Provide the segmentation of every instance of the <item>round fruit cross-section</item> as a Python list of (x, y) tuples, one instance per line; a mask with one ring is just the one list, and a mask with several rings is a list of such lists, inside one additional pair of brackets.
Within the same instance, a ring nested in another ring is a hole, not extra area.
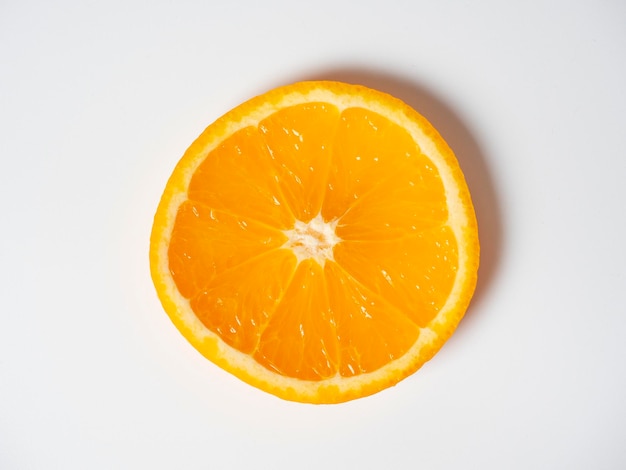
[(369, 395), (399, 382), (429, 360), (450, 336), (467, 309), (476, 284), (479, 250), (476, 220), (468, 189), (454, 154), (426, 119), (400, 100), (364, 87), (334, 82), (303, 82), (270, 91), (237, 107), (209, 126), (186, 152), (170, 177), (155, 216), (150, 249), (151, 272), (159, 298), (174, 324), (196, 349), (216, 364), (250, 384), (285, 399), (313, 403), (336, 403)]

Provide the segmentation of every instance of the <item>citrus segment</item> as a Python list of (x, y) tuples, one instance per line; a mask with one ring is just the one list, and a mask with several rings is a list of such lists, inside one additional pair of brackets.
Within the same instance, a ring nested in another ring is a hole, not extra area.
[[(294, 217), (284, 201), (279, 189), (277, 174), (258, 128), (250, 126), (240, 130), (227, 138), (203, 160), (195, 171), (189, 184), (188, 199), (200, 202), (213, 209), (222, 210), (266, 223), (278, 228), (285, 229), (293, 225)], [(227, 179), (224, 175), (230, 175)]]
[(179, 291), (185, 297), (190, 298), (206, 286), (224, 271), (245, 262), (252, 257), (274, 248), (279, 248), (287, 239), (281, 231), (267, 227), (253, 220), (223, 212), (193, 201), (185, 201), (179, 208), (169, 244), (169, 269)]
[(407, 165), (409, 159), (420, 153), (415, 142), (405, 129), (373, 111), (361, 108), (347, 108), (341, 114), (333, 141), (333, 154), (340, 158), (332, 158), (322, 211), (323, 217), (328, 220), (340, 217), (365, 194), (369, 193), (382, 182), (390, 179)]
[(358, 281), (399, 309), (409, 318), (421, 327), (425, 327), (439, 312), (446, 302), (455, 281), (458, 259), (453, 235), (446, 226), (431, 230), (409, 235), (403, 238), (383, 241), (346, 241), (335, 246), (335, 258), (340, 265)]
[(381, 164), (381, 180), (367, 192), (354, 201), (352, 205), (340, 219), (337, 229), (337, 236), (347, 240), (388, 240), (414, 234), (440, 226), (446, 222), (448, 216), (445, 190), (438, 172), (429, 159), (414, 150), (404, 165), (395, 165)]
[(336, 403), (375, 393), (404, 379), (431, 358), (453, 332), (469, 304), (476, 282), (479, 252), (476, 222), (469, 193), (456, 159), (441, 137), (421, 115), (391, 96), (362, 87), (332, 82), (305, 82), (273, 90), (239, 106), (208, 127), (186, 152), (171, 176), (155, 215), (150, 248), (151, 273), (160, 299), (175, 325), (203, 355), (248, 383), (285, 399), (316, 403)]
[(308, 103), (303, 105), (291, 106), (276, 112), (260, 122), (259, 126), (276, 168), (283, 193), (296, 218), (302, 221), (309, 221), (320, 212), (328, 170), (331, 158), (332, 139), (338, 119), (339, 111), (335, 106), (322, 103)]
[[(260, 336), (281, 299), (296, 268), (296, 260), (289, 251), (280, 249), (267, 252), (229, 270), (224, 271), (191, 299), (191, 307), (202, 323), (229, 345), (246, 354), (252, 353), (258, 345)], [(261, 278), (265, 282), (258, 282)]]
[(374, 371), (406, 353), (419, 337), (419, 328), (403, 313), (359, 283), (336, 264), (331, 262), (325, 265), (325, 272), (331, 308), (340, 350), (338, 359), (340, 376), (348, 377)]
[(254, 357), (262, 365), (283, 375), (297, 377), (302, 380), (318, 380), (335, 376), (337, 369), (337, 341), (335, 328), (330, 311), (324, 274), (321, 266), (315, 260), (307, 259), (300, 263), (290, 285), (265, 329)]

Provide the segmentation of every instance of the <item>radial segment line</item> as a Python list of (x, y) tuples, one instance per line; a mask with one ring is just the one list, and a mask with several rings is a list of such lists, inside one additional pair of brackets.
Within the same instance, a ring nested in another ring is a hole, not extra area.
[[(275, 170), (277, 170), (273, 152), (267, 141), (266, 135), (261, 128), (260, 124), (257, 124), (256, 128), (261, 139), (263, 143), (262, 151), (266, 152), (271, 166)], [(276, 172), (275, 177), (275, 188), (279, 193), (282, 201), (284, 201), (285, 206), (294, 220), (297, 220), (293, 209), (290, 204), (288, 199), (282, 189), (281, 184), (278, 177), (278, 172)]]
[(275, 247), (273, 248), (253, 256), (245, 260), (222, 271), (217, 275), (210, 281), (205, 284), (196, 292), (190, 298), (194, 298), (198, 295), (205, 291), (209, 290), (211, 285), (215, 282), (215, 278), (216, 279), (223, 275), (229, 274), (247, 265), (252, 263), (260, 258), (272, 255), (274, 252), (285, 249), (281, 246), (279, 247)]
[[(424, 234), (430, 232), (432, 232), (445, 226), (450, 227), (448, 220), (442, 221), (437, 221), (433, 220), (433, 222), (438, 222), (419, 230), (415, 230), (398, 236), (378, 239), (367, 239), (357, 238), (341, 239), (341, 242), (358, 243), (367, 243), (378, 242), (382, 243), (391, 242), (397, 242), (412, 238), (420, 234)], [(336, 225), (340, 227), (340, 224)]]
[(261, 338), (264, 332), (269, 325), (271, 321), (273, 316), (278, 308), (282, 302), (286, 293), (289, 289), (293, 281), (298, 268), (301, 263), (297, 263), (284, 287), (283, 291), (280, 296), (274, 304), (272, 310), (267, 312), (267, 320), (261, 325), (259, 325), (256, 343), (252, 349), (250, 353), (250, 357), (254, 357), (257, 352), (258, 352)]
[[(391, 179), (396, 177), (396, 175), (400, 174), (404, 169), (410, 165), (411, 161), (407, 160), (403, 165), (399, 165), (393, 173), (384, 178), (380, 179), (366, 191), (363, 193), (356, 199), (350, 203), (346, 209), (343, 214), (338, 217), (339, 221), (355, 207), (362, 202), (362, 200), (378, 189), (381, 185), (387, 182)], [(423, 154), (416, 142), (415, 144), (416, 148), (419, 154), (422, 155), (430, 161), (430, 158)], [(383, 135), (387, 131), (383, 130)]]
[(321, 190), (322, 194), (320, 202), (319, 212), (321, 214), (324, 204), (326, 197), (326, 191), (330, 175), (332, 165), (335, 155), (335, 145), (334, 145), (338, 131), (341, 118), (343, 111), (339, 115), (339, 116), (335, 123), (333, 130), (332, 137), (329, 141), (330, 141), (329, 157), (329, 161), (326, 168), (326, 173), (324, 176), (321, 186)]
[(245, 215), (231, 210), (230, 209), (216, 208), (204, 202), (194, 199), (188, 197), (187, 201), (193, 202), (193, 204), (200, 206), (213, 211), (234, 217), (239, 218), (245, 219), (253, 222), (257, 225), (283, 234), (283, 229), (282, 229), (259, 220), (252, 216)]
[(355, 278), (339, 263), (335, 262), (341, 271), (351, 280), (375, 300), (382, 301), (386, 307), (389, 307), (391, 311), (398, 313), (403, 317), (409, 320), (413, 324), (421, 331), (425, 329), (425, 327), (423, 327), (418, 324), (404, 312), (384, 297), (382, 295), (378, 294), (373, 291), (368, 287)]

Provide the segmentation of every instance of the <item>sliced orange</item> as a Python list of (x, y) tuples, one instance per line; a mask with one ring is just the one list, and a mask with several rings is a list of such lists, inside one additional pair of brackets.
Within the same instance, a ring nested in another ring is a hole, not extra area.
[(453, 332), (468, 306), (476, 284), (479, 254), (476, 219), (467, 185), (452, 151), (426, 119), (404, 103), (384, 93), (359, 86), (333, 82), (302, 82), (270, 91), (235, 108), (209, 126), (189, 148), (170, 177), (155, 216), (150, 249), (151, 272), (159, 298), (174, 324), (196, 349), (213, 362), (248, 383), (284, 399), (314, 403), (337, 403), (373, 394), (411, 375), (437, 352)]

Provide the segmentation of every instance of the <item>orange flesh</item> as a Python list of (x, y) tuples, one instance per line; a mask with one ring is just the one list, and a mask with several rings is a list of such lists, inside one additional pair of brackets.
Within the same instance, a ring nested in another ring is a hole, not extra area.
[[(356, 107), (340, 111), (328, 103), (309, 103), (283, 109), (260, 122), (259, 127), (247, 127), (229, 137), (204, 160), (192, 177), (187, 200), (179, 208), (169, 248), (169, 267), (177, 287), (204, 325), (233, 347), (255, 358), (262, 366), (286, 376), (308, 380), (319, 380), (339, 375), (347, 377), (376, 370), (406, 352), (415, 343), (421, 328), (436, 316), (451, 291), (458, 263), (456, 240), (447, 225), (446, 196), (437, 171), (405, 130), (376, 113)], [(296, 220), (308, 222), (321, 213), (324, 222), (337, 222), (335, 233), (341, 240), (333, 248), (333, 258), (320, 263), (311, 258), (298, 260), (295, 254), (284, 246)]]

